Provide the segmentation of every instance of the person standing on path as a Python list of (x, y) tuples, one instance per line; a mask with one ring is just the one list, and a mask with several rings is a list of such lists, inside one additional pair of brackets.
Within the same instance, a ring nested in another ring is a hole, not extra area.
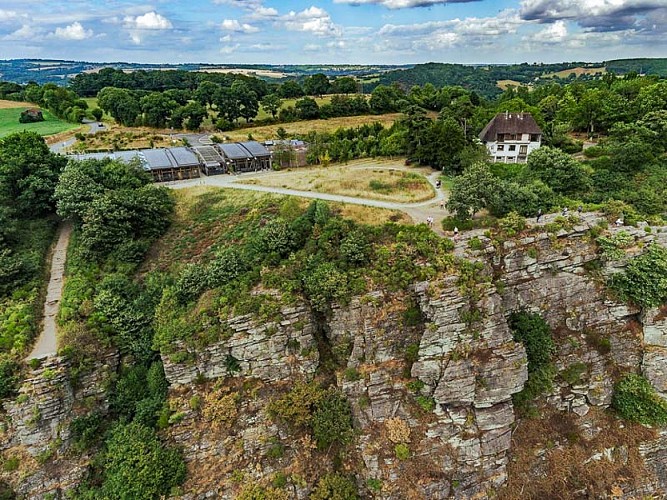
[(542, 210), (543, 209), (539, 208), (537, 213), (536, 222), (539, 223), (542, 216)]

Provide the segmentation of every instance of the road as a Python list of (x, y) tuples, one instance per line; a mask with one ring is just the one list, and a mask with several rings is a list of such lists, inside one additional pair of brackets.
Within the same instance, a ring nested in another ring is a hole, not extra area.
[[(65, 150), (71, 146), (76, 142), (76, 138), (72, 136), (72, 138), (53, 144), (49, 146), (51, 152), (55, 153), (59, 153)], [(106, 127), (102, 124), (95, 121), (85, 120), (81, 123), (88, 125), (88, 129), (87, 134), (93, 135), (100, 131), (105, 131)]]
[(57, 330), (56, 319), (59, 309), (64, 283), (64, 277), (67, 249), (72, 229), (69, 224), (65, 224), (59, 228), (58, 239), (52, 256), (51, 269), (45, 302), (43, 312), (43, 321), (42, 330), (36, 344), (27, 359), (40, 359), (57, 354)]
[(415, 223), (426, 222), (428, 217), (434, 217), (433, 230), (439, 234), (444, 235), (440, 222), (448, 214), (446, 210), (442, 209), (440, 204), (445, 202), (445, 196), (441, 189), (435, 188), (439, 173), (435, 172), (427, 177), (428, 181), (434, 186), (436, 194), (434, 198), (426, 201), (414, 203), (404, 203), (384, 201), (372, 199), (290, 189), (249, 184), (242, 184), (238, 181), (241, 181), (260, 177), (270, 172), (265, 171), (231, 175), (203, 176), (198, 179), (194, 179), (164, 183), (168, 187), (174, 189), (181, 189), (203, 185), (223, 188), (238, 189), (250, 191), (292, 196), (373, 207), (394, 210), (399, 210), (408, 214)]

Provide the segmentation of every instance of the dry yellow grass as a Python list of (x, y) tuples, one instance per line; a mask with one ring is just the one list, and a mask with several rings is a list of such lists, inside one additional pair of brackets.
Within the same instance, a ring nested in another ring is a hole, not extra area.
[(510, 86), (519, 87), (523, 85), (522, 83), (514, 80), (498, 80), (496, 84), (497, 87), (504, 91), (505, 90)]
[(585, 74), (590, 75), (594, 75), (597, 73), (603, 74), (607, 72), (605, 67), (586, 68), (580, 67), (575, 67), (577, 68), (568, 69), (557, 72), (544, 75), (546, 77), (550, 77), (567, 78), (570, 74), (574, 73), (577, 77)]
[(335, 166), (303, 168), (266, 174), (240, 182), (248, 184), (334, 194), (355, 197), (403, 203), (424, 201), (435, 197), (435, 190), (424, 176), (432, 172), (427, 168), (405, 167), (401, 160), (372, 160), (366, 159)]
[(28, 108), (35, 107), (35, 104), (27, 102), (14, 101), (8, 100), (0, 100), (0, 109), (21, 108)]
[(232, 141), (247, 140), (248, 134), (252, 134), (253, 138), (257, 140), (263, 140), (274, 139), (277, 137), (276, 130), (281, 127), (285, 129), (289, 135), (295, 135), (305, 134), (311, 131), (321, 132), (326, 131), (331, 131), (341, 128), (357, 127), (366, 124), (378, 122), (386, 126), (390, 126), (402, 115), (397, 113), (392, 114), (378, 115), (364, 115), (360, 116), (335, 118), (303, 121), (240, 129), (232, 131), (218, 133), (216, 135), (228, 137)]

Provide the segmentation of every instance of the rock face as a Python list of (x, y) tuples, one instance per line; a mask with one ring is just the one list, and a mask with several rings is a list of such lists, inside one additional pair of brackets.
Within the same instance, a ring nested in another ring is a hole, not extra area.
[[(557, 349), (553, 359), (557, 375), (545, 402), (551, 413), (566, 416), (581, 440), (597, 443), (578, 465), (603, 464), (610, 456), (619, 464), (640, 464), (646, 474), (634, 484), (608, 493), (607, 497), (667, 496), (667, 438), (664, 433), (639, 445), (603, 444), (604, 422), (600, 417), (611, 404), (614, 380), (623, 372), (641, 372), (667, 398), (667, 315), (664, 309), (643, 311), (614, 300), (605, 290), (604, 277), (623, 268), (624, 260), (605, 262), (590, 239), (590, 231), (600, 219), (588, 215), (568, 226), (505, 242), (493, 241), (474, 231), (460, 235), (454, 254), (477, 263), (465, 280), (456, 272), (433, 281), (415, 284), (409, 293), (375, 291), (337, 306), (325, 317), (313, 313), (305, 304), (284, 308), (277, 317), (265, 322), (246, 316), (229, 318), (227, 338), (189, 352), (185, 345), (179, 346), (187, 359), (178, 363), (163, 355), (165, 373), (171, 385), (170, 406), (177, 417), (166, 432), (169, 439), (183, 448), (189, 470), (184, 499), (233, 498), (248, 484), (270, 485), (281, 481), (289, 498), (307, 499), (318, 477), (331, 468), (330, 456), (318, 451), (305, 430), (292, 432), (269, 416), (267, 405), (297, 381), (319, 376), (343, 391), (351, 405), (356, 433), (340, 467), (354, 475), (363, 498), (403, 499), (408, 498), (487, 498), (503, 492), (513, 451), (522, 446), (512, 438), (517, 422), (511, 396), (522, 390), (528, 377), (525, 347), (513, 340), (506, 317), (515, 310), (538, 312), (553, 328)], [(77, 412), (78, 402), (86, 398), (104, 409), (106, 403), (98, 380), (84, 384), (86, 395), (67, 384), (66, 367), (56, 363), (32, 374), (19, 399), (5, 407), (12, 423), (0, 446), (5, 450), (19, 448), (33, 457), (49, 449), (49, 442), (64, 450), (69, 437), (66, 425)], [(75, 484), (80, 464), (46, 477), (40, 468), (18, 490), (32, 497), (54, 489), (57, 480)], [(630, 257), (654, 240), (666, 244), (667, 233), (628, 228), (610, 228), (611, 233), (626, 230), (637, 243), (626, 251)], [(543, 477), (549, 451), (546, 445), (535, 453), (535, 477)], [(584, 484), (580, 496), (599, 497)], [(554, 449), (561, 452), (566, 444), (554, 443)], [(473, 236), (482, 244), (468, 245)], [(624, 428), (617, 421), (616, 436)]]
[(77, 485), (86, 472), (87, 457), (73, 458), (67, 452), (70, 442), (70, 422), (78, 416), (89, 413), (93, 409), (103, 414), (108, 410), (107, 382), (118, 367), (118, 353), (110, 353), (101, 357), (94, 367), (74, 383), (70, 376), (70, 367), (67, 361), (59, 357), (46, 358), (40, 367), (32, 371), (21, 387), (17, 399), (4, 404), (8, 424), (4, 433), (0, 433), (0, 450), (5, 457), (21, 458), (22, 474), (10, 474), (7, 480), (22, 498), (44, 498), (47, 494), (58, 495)]
[(264, 323), (253, 320), (250, 315), (235, 317), (228, 320), (227, 325), (232, 332), (230, 338), (190, 353), (193, 359), (179, 363), (172, 362), (169, 356), (163, 356), (165, 375), (171, 385), (181, 385), (190, 384), (199, 379), (213, 379), (231, 374), (271, 381), (281, 380), (294, 376), (313, 374), (319, 363), (313, 320), (310, 311), (303, 305), (281, 309), (279, 320)]

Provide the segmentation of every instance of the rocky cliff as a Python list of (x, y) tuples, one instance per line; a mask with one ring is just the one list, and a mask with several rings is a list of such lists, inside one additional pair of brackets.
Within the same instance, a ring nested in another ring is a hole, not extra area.
[[(190, 352), (178, 364), (164, 356), (165, 373), (170, 383), (171, 424), (165, 433), (169, 440), (182, 446), (188, 465), (188, 478), (181, 492), (184, 498), (234, 498), (250, 484), (277, 488), (289, 498), (308, 498), (318, 477), (334, 468), (332, 454), (317, 449), (307, 432), (294, 432), (271, 417), (267, 405), (298, 381), (316, 378), (341, 389), (351, 403), (355, 430), (353, 442), (336, 458), (335, 468), (353, 474), (363, 497), (392, 499), (415, 498), (529, 498), (538, 493), (566, 498), (626, 498), (667, 495), (667, 434), (622, 422), (609, 412), (615, 380), (624, 372), (642, 373), (664, 397), (667, 393), (667, 316), (664, 309), (641, 310), (612, 298), (605, 286), (605, 277), (623, 268), (626, 257), (640, 253), (653, 240), (667, 245), (667, 233), (627, 227), (607, 229), (612, 234), (624, 230), (634, 239), (622, 258), (612, 261), (602, 258), (591, 232), (601, 220), (589, 214), (580, 220), (527, 232), (504, 241), (478, 230), (463, 234), (456, 243), (455, 255), (470, 262), (433, 281), (414, 284), (408, 293), (377, 291), (335, 306), (328, 315), (316, 314), (305, 304), (291, 305), (268, 323), (245, 316), (228, 319), (229, 333), (224, 340)], [(83, 394), (70, 387), (57, 360), (33, 373), (19, 399), (4, 406), (10, 422), (1, 444), (5, 457), (12, 449), (37, 458), (46, 449), (65, 450), (68, 437), (66, 428), (81, 400), (105, 407), (98, 383), (80, 384), (90, 392)], [(514, 341), (506, 317), (518, 309), (539, 313), (552, 327), (557, 347), (553, 362), (558, 372), (551, 390), (539, 401), (541, 418), (518, 417), (511, 396), (521, 391), (528, 377), (525, 346)], [(75, 482), (78, 469), (69, 467), (67, 477), (53, 473), (47, 481), (33, 472), (12, 481), (19, 492), (35, 497), (54, 488), (49, 481)], [(44, 378), (44, 370), (56, 373)]]

